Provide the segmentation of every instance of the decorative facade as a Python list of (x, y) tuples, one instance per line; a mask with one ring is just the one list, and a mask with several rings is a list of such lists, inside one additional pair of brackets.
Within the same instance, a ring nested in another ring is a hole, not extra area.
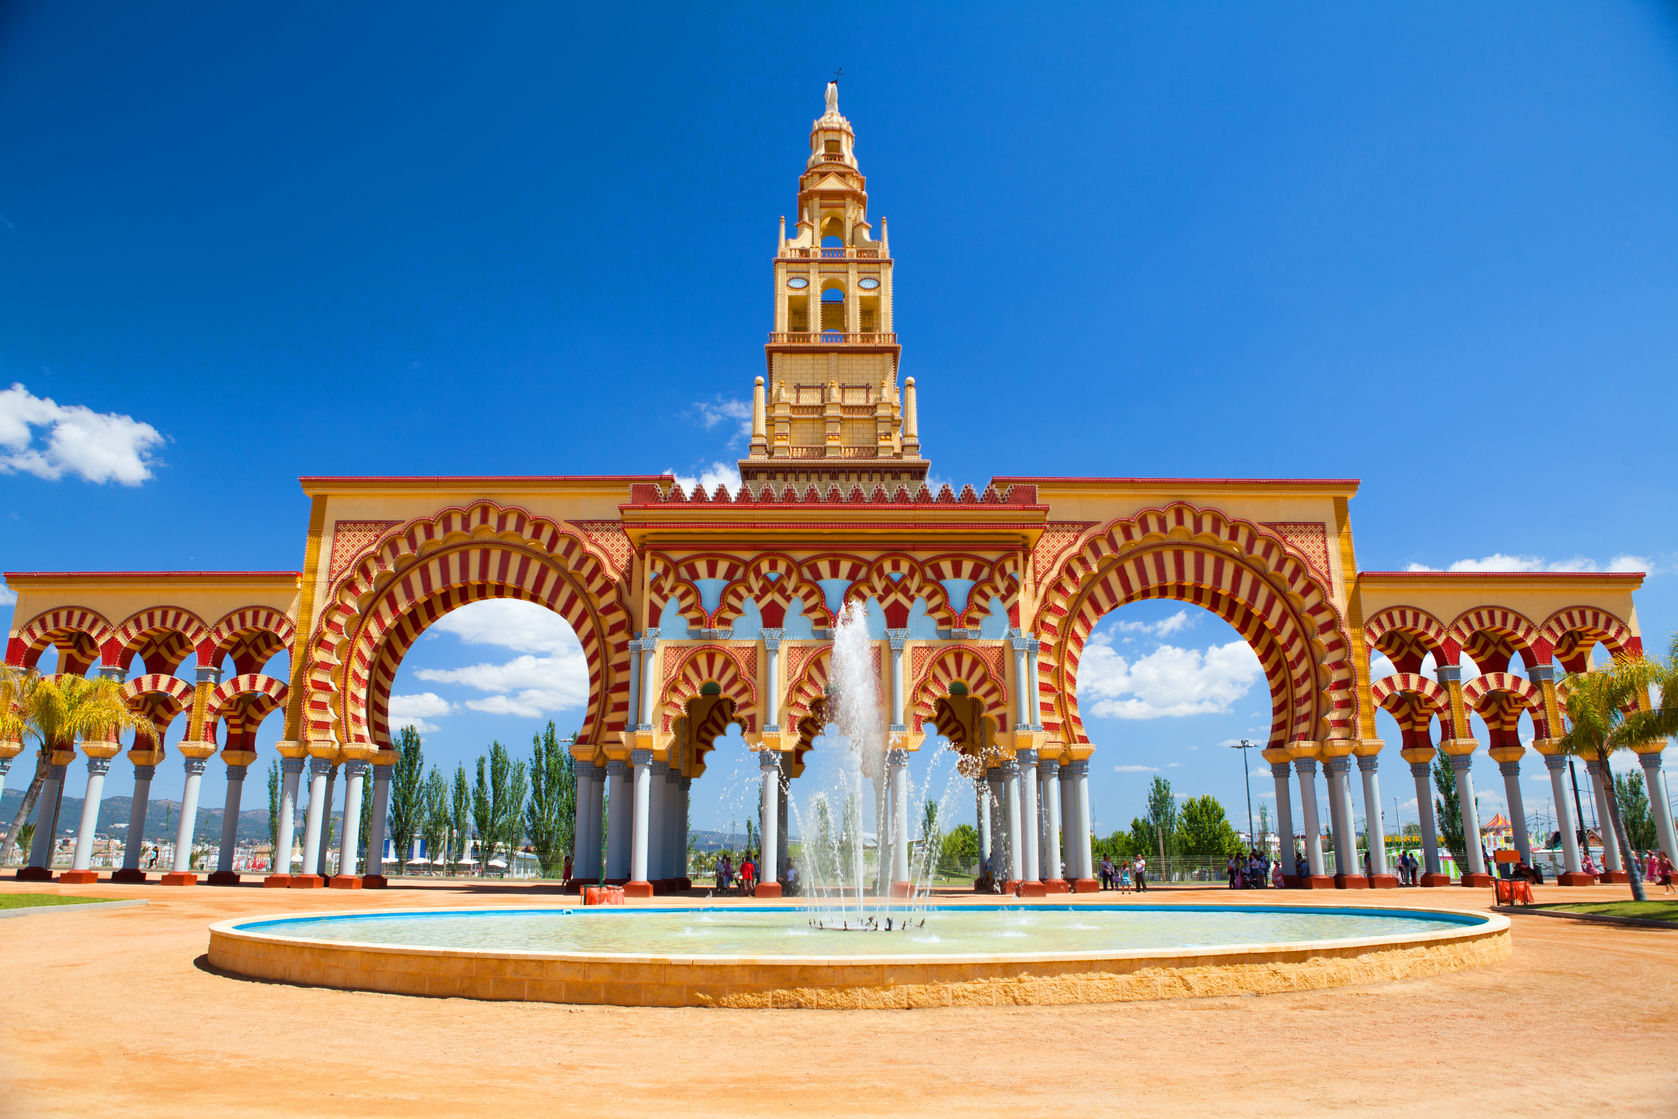
[[(310, 507), (300, 572), (7, 573), (18, 598), (6, 661), (31, 667), (53, 646), (59, 672), (120, 677), (134, 705), (162, 726), (185, 719), (186, 822), (196, 809), (198, 773), (217, 754), (229, 768), (227, 819), (234, 819), (261, 720), (283, 717), (280, 849), (290, 851), (301, 819), (304, 874), (273, 874), (270, 885), (318, 886), (329, 782), (341, 767), (346, 783), (343, 850), (381, 849), (393, 739), (387, 706), (398, 665), (423, 630), (451, 609), (490, 598), (545, 604), (574, 628), (590, 665), (589, 695), (574, 748), (580, 771), (576, 880), (619, 879), (641, 894), (682, 878), (689, 792), (718, 736), (736, 724), (762, 759), (765, 851), (785, 838), (785, 796), (825, 724), (831, 629), (847, 602), (864, 601), (877, 621), (882, 694), (897, 742), (891, 773), (902, 789), (902, 756), (935, 741), (961, 753), (975, 788), (985, 852), (1009, 887), (1023, 893), (1093, 888), (1088, 780), (1092, 743), (1078, 705), (1078, 664), (1091, 629), (1114, 608), (1145, 598), (1204, 606), (1241, 632), (1261, 660), (1273, 706), (1267, 743), (1282, 834), (1304, 836), (1305, 886), (1395, 885), (1380, 838), (1377, 708), (1396, 719), (1429, 836), (1427, 766), (1436, 744), (1460, 760), (1465, 818), (1475, 813), (1467, 759), (1485, 749), (1502, 765), (1518, 845), (1525, 848), (1516, 724), (1524, 712), (1536, 730), (1535, 751), (1560, 782), (1558, 680), (1600, 644), (1616, 655), (1641, 650), (1632, 598), (1641, 575), (1380, 573), (1357, 569), (1349, 507), (1359, 484), (1341, 479), (994, 478), (981, 488), (928, 487), (913, 378), (899, 382), (889, 238), (872, 224), (852, 131), (831, 85), (798, 186), (796, 222), (777, 239), (766, 374), (754, 384), (751, 438), (739, 490), (686, 491), (669, 475), (538, 477), (304, 477)], [(136, 878), (146, 790), (162, 749), (138, 744), (129, 752), (140, 778), (123, 877)], [(1369, 868), (1354, 863), (1354, 758), (1371, 839)], [(55, 806), (77, 745), (58, 743), (42, 805)], [(26, 875), (45, 875), (57, 808), (46, 809)], [(1583, 881), (1565, 796), (1557, 789), (1569, 881)], [(374, 836), (357, 836), (360, 800), (370, 771)], [(90, 816), (69, 881), (89, 878)], [(119, 750), (113, 743), (81, 746), (92, 772)], [(783, 857), (762, 860), (763, 891), (773, 895)], [(184, 840), (169, 881), (192, 882)], [(234, 880), (228, 835), (214, 881)], [(1651, 794), (1665, 806), (1657, 753), (1650, 760)], [(1374, 654), (1390, 659), (1395, 672), (1371, 683)], [(1327, 767), (1328, 805), (1316, 803), (1317, 766)], [(1427, 882), (1444, 880), (1430, 839)], [(1488, 873), (1470, 844), (1468, 881)], [(601, 837), (606, 788), (618, 811)], [(1318, 839), (1326, 826), (1337, 842), (1327, 860)], [(19, 745), (0, 743), (0, 776)], [(266, 673), (282, 652), (290, 667), (280, 678)], [(333, 885), (383, 884), (343, 875)], [(1479, 673), (1462, 682), (1464, 657)]]

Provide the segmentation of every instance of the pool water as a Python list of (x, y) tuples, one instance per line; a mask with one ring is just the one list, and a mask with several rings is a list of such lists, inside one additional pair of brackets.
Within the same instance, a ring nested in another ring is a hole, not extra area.
[(725, 911), (713, 908), (603, 909), (528, 908), (365, 914), (239, 922), (238, 930), (315, 941), (480, 951), (649, 956), (850, 957), (983, 955), (988, 958), (1230, 947), (1416, 936), (1482, 922), (1474, 916), (1423, 911), (1252, 906), (960, 906), (891, 911), (893, 932), (812, 928), (808, 911), (794, 906)]

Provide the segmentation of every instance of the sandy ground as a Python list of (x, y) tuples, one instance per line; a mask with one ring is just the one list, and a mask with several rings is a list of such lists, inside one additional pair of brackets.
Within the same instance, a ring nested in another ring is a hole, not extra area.
[[(361, 1116), (614, 1114), (783, 1115), (790, 1113), (1085, 1115), (1318, 1115), (1332, 1110), (1363, 1115), (1678, 1115), (1678, 931), (1607, 927), (1517, 914), (1512, 960), (1432, 979), (1284, 995), (1090, 1006), (843, 1012), (570, 1007), (365, 994), (246, 981), (205, 970), (206, 926), (219, 919), (278, 912), (564, 900), (515, 886), (347, 892), (105, 885), (50, 891), (149, 901), (147, 907), (41, 912), (0, 922), (0, 1116), (352, 1115)], [(1290, 902), (1485, 907), (1490, 892), (1453, 889), (1281, 896)], [(1274, 901), (1278, 894), (1155, 890), (1147, 900)], [(1565, 890), (1541, 887), (1538, 900), (1622, 898), (1625, 887)]]

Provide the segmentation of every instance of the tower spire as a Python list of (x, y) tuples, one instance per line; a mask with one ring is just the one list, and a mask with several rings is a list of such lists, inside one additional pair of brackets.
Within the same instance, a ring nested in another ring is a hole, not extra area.
[(774, 323), (766, 349), (768, 376), (763, 392), (762, 436), (755, 432), (747, 458), (740, 461), (743, 482), (755, 490), (765, 483), (837, 482), (866, 488), (923, 482), (928, 472), (912, 418), (905, 428), (905, 403), (897, 379), (900, 351), (893, 325), (891, 257), (869, 221), (866, 182), (856, 161), (854, 129), (838, 108), (838, 77), (826, 84), (824, 113), (812, 122), (809, 154), (800, 177), (795, 221), (782, 224), (774, 266)]

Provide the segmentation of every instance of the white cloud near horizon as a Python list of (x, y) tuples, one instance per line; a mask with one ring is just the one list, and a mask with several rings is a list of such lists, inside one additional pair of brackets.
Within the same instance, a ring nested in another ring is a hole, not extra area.
[(404, 695), (391, 695), (388, 708), (390, 726), (394, 731), (409, 726), (422, 734), (436, 731), (439, 727), (429, 719), (448, 714), (454, 707), (449, 701), (432, 692)]
[(16, 592), (0, 583), (0, 607), (15, 605), (17, 598)]
[(1485, 557), (1461, 559), (1453, 562), (1443, 569), (1416, 562), (1409, 564), (1406, 570), (1413, 572), (1443, 571), (1454, 572), (1555, 572), (1559, 573), (1582, 572), (1607, 572), (1620, 573), (1640, 571), (1654, 575), (1656, 566), (1649, 557), (1629, 553), (1614, 556), (1604, 565), (1591, 558), (1579, 556), (1558, 560), (1549, 560), (1542, 556), (1494, 553)]
[(1228, 712), (1263, 676), (1259, 660), (1244, 640), (1212, 646), (1203, 651), (1163, 644), (1143, 656), (1128, 659), (1113, 648), (1111, 634), (1097, 632), (1086, 645), (1077, 671), (1080, 694), (1096, 701), (1087, 710), (1095, 716), (1133, 720)]
[(486, 695), (464, 701), (465, 708), (482, 713), (537, 718), (586, 706), (589, 686), (587, 661), (577, 638), (563, 618), (540, 605), (514, 600), (494, 600), (470, 605), (446, 615), (431, 627), (432, 632), (452, 634), (467, 645), (488, 645), (517, 651), (520, 655), (500, 663), (485, 662), (448, 669), (417, 669), (413, 675), (424, 682), (462, 686)]
[(730, 438), (730, 445), (742, 444), (751, 438), (752, 406), (749, 400), (726, 400), (719, 397), (709, 402), (695, 402), (692, 406), (692, 412), (705, 430), (711, 430), (722, 424), (730, 424), (733, 428)]
[(665, 473), (675, 474), (677, 483), (690, 495), (694, 492), (696, 486), (704, 489), (707, 494), (714, 494), (719, 483), (725, 485), (731, 494), (737, 494), (741, 486), (741, 476), (737, 465), (719, 461), (715, 461), (706, 466), (701, 467), (697, 475), (680, 474), (670, 468), (666, 468)]
[[(116, 482), (130, 487), (152, 478), (155, 450), (164, 444), (166, 438), (151, 425), (124, 414), (97, 412), (83, 405), (61, 405), (50, 398), (33, 396), (21, 383), (0, 392), (0, 474), (26, 473), (49, 481), (71, 476), (95, 483)], [(38, 440), (36, 428), (46, 429)]]
[(1196, 621), (1185, 608), (1157, 622), (1115, 621), (1111, 627), (1118, 632), (1127, 635), (1142, 635), (1160, 638), (1172, 635), (1190, 627)]

